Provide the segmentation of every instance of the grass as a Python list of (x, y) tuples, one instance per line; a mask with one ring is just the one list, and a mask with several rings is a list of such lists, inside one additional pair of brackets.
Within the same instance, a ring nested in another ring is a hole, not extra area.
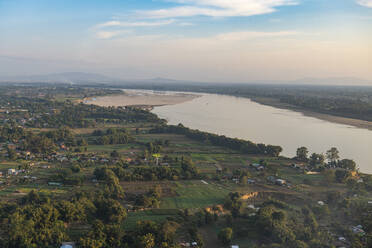
[(284, 179), (289, 181), (294, 184), (303, 184), (305, 179), (307, 179), (313, 183), (314, 185), (318, 184), (324, 180), (324, 176), (321, 174), (312, 174), (307, 175), (302, 173), (295, 169), (285, 166), (278, 166), (278, 172), (280, 177)]
[(89, 145), (88, 148), (88, 152), (110, 152), (114, 150), (117, 150), (118, 152), (122, 151), (126, 151), (129, 149), (134, 149), (139, 146), (137, 146), (134, 144), (120, 144), (116, 145)]
[(128, 213), (127, 219), (125, 221), (125, 228), (127, 229), (131, 229), (135, 227), (138, 221), (145, 221), (145, 220), (149, 221), (153, 221), (158, 223), (164, 221), (169, 217), (174, 217), (178, 212), (179, 211), (169, 210), (165, 211), (160, 209), (155, 209), (153, 210), (148, 210), (144, 211), (132, 212)]
[[(0, 170), (6, 170), (12, 168), (18, 169), (18, 166), (22, 164), (20, 162), (12, 161), (10, 162), (6, 162), (0, 163)], [(6, 171), (2, 171), (3, 173)]]
[(174, 197), (163, 198), (161, 204), (161, 208), (175, 209), (196, 208), (201, 208), (212, 205), (217, 204), (223, 203), (224, 199), (229, 192), (226, 188), (223, 188), (217, 185), (209, 184), (205, 184), (199, 181), (189, 181), (187, 182), (181, 182), (177, 183), (176, 192), (178, 196)]

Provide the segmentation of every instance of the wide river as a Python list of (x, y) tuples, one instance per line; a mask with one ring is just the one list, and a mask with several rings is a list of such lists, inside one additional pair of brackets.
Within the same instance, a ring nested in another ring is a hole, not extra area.
[(372, 173), (372, 131), (365, 129), (361, 129), (346, 125), (333, 123), (312, 117), (305, 116), (301, 113), (289, 110), (281, 109), (259, 104), (252, 101), (250, 99), (230, 96), (210, 94), (202, 94), (202, 96), (187, 102), (174, 105), (155, 107), (152, 112), (156, 114), (161, 118), (168, 120), (169, 124), (176, 124), (181, 123), (185, 126), (191, 128), (236, 138), (246, 139), (257, 143), (261, 143), (279, 145), (283, 147), (283, 156), (294, 157), (297, 147), (306, 146), (310, 152), (325, 153), (330, 147), (337, 147), (340, 152), (341, 158), (349, 158), (356, 161), (361, 171), (367, 173)]

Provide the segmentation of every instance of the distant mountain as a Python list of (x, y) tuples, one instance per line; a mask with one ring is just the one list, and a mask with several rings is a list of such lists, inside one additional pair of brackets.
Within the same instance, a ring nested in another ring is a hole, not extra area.
[(233, 82), (202, 82), (186, 80), (179, 80), (159, 77), (147, 79), (122, 79), (113, 77), (109, 77), (105, 75), (96, 73), (76, 72), (64, 72), (62, 73), (57, 73), (41, 75), (17, 76), (5, 77), (0, 75), (0, 82), (9, 82), (32, 83), (57, 83), (80, 84), (107, 84), (119, 86), (149, 85), (176, 84), (195, 84), (199, 85), (208, 84), (253, 84), (298, 85), (349, 85), (353, 86), (362, 85), (367, 85), (372, 86), (372, 81), (358, 78), (348, 77), (315, 78), (311, 77), (303, 78), (295, 80), (267, 80), (240, 82), (241, 83)]
[(296, 84), (300, 84), (319, 85), (372, 85), (372, 81), (358, 78), (350, 77), (340, 77), (320, 78), (316, 78), (309, 77), (305, 78), (299, 79), (292, 81), (292, 82)]
[(341, 77), (319, 78), (314, 78), (310, 77), (293, 80), (264, 80), (241, 82), (203, 82), (184, 80), (178, 80), (158, 77), (157, 78), (127, 81), (133, 83), (164, 84), (168, 84), (172, 83), (177, 84), (270, 84), (281, 85), (279, 84), (288, 85), (336, 85), (350, 85), (354, 86), (361, 85), (372, 85), (372, 81), (358, 78), (348, 77)]
[(143, 81), (162, 82), (185, 82), (187, 81), (179, 80), (171, 79), (167, 78), (157, 77), (156, 78), (148, 79)]
[(73, 72), (66, 72), (62, 73), (57, 73), (42, 75), (19, 76), (5, 77), (0, 77), (0, 81), (22, 82), (25, 83), (29, 82), (58, 83), (69, 83), (73, 84), (86, 83), (109, 83), (114, 82), (119, 80), (117, 79), (108, 77), (104, 75), (95, 73)]

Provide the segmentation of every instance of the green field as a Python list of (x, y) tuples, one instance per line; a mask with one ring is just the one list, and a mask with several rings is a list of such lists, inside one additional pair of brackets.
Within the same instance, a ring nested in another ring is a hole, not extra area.
[(134, 228), (138, 221), (148, 221), (161, 222), (166, 220), (167, 218), (172, 217), (176, 217), (179, 211), (178, 210), (168, 209), (153, 209), (151, 210), (140, 211), (134, 212), (129, 212), (127, 218), (125, 222), (125, 228), (128, 229)]
[(201, 208), (212, 205), (217, 204), (222, 204), (226, 196), (229, 192), (231, 191), (223, 187), (215, 184), (210, 184), (206, 185), (200, 181), (189, 181), (185, 182), (178, 182), (176, 190), (177, 196), (173, 197), (163, 198), (161, 204), (161, 208), (175, 209), (196, 208)]

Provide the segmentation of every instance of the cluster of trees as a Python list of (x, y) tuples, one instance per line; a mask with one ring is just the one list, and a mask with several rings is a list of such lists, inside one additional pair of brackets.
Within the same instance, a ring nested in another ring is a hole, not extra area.
[(95, 127), (97, 123), (108, 122), (120, 123), (133, 122), (144, 122), (163, 123), (155, 114), (136, 108), (122, 108), (102, 107), (93, 105), (79, 104), (75, 104), (68, 102), (56, 103), (52, 101), (47, 101), (45, 106), (54, 106), (54, 108), (46, 112), (39, 112), (36, 108), (35, 113), (39, 113), (39, 117), (27, 122), (28, 127), (50, 127), (57, 128), (65, 126), (72, 128), (78, 128)]
[(299, 147), (296, 152), (296, 159), (300, 161), (309, 162), (309, 165), (314, 168), (318, 166), (323, 167), (326, 165), (325, 161), (328, 160), (328, 162), (327, 167), (331, 166), (335, 168), (340, 168), (348, 170), (354, 171), (358, 168), (357, 167), (356, 163), (352, 160), (348, 159), (344, 159), (340, 160), (339, 152), (337, 148), (333, 147), (327, 151), (325, 155), (324, 154), (312, 153), (310, 157), (308, 156), (309, 152), (307, 148), (305, 147)]
[(94, 173), (95, 177), (99, 180), (103, 180), (106, 182), (105, 191), (106, 194), (115, 199), (123, 199), (125, 195), (124, 196), (124, 191), (120, 185), (118, 176), (114, 173), (114, 171), (106, 167), (102, 167), (100, 168), (95, 168)]
[(25, 151), (29, 151), (33, 153), (42, 154), (49, 154), (55, 151), (57, 148), (56, 144), (54, 143), (52, 139), (46, 137), (46, 136), (29, 132), (21, 143), (20, 148)]
[(81, 185), (86, 179), (84, 175), (76, 174), (74, 174), (80, 171), (80, 167), (77, 165), (73, 165), (69, 168), (65, 168), (59, 169), (52, 175), (50, 179), (56, 182), (63, 183), (61, 184), (68, 185), (75, 185), (73, 186)]
[(14, 122), (12, 123), (8, 123), (2, 126), (0, 126), (0, 142), (17, 142), (17, 141), (25, 136), (25, 130), (21, 127), (17, 126)]
[(241, 199), (241, 194), (237, 192), (230, 192), (228, 196), (226, 198), (224, 204), (224, 208), (230, 211), (233, 217), (237, 217), (240, 215), (243, 208), (243, 203)]
[[(51, 100), (63, 96), (66, 98), (76, 97), (74, 98), (83, 98), (87, 97), (107, 95), (114, 94), (119, 94), (123, 92), (121, 90), (117, 90), (104, 88), (94, 87), (82, 87), (79, 85), (62, 84), (54, 85), (48, 85), (41, 83), (30, 83), (26, 86), (21, 84), (17, 85), (0, 85), (0, 93), (1, 97), (0, 104), (3, 102), (7, 103), (7, 100), (1, 101), (1, 100), (6, 97), (10, 98), (15, 97), (33, 100)], [(19, 101), (18, 104), (22, 104), (22, 101)]]
[(99, 145), (116, 144), (126, 144), (131, 142), (134, 141), (134, 138), (126, 129), (122, 128), (110, 128), (105, 131), (100, 130), (96, 130), (91, 134), (94, 136), (98, 136), (95, 140), (95, 144)]
[(140, 207), (149, 208), (158, 208), (160, 204), (160, 199), (162, 195), (162, 190), (160, 186), (158, 185), (156, 186), (150, 190), (145, 194), (136, 195), (135, 200), (135, 205)]
[(39, 118), (35, 118), (32, 122), (28, 122), (29, 127), (44, 127), (57, 128), (65, 126), (72, 128), (80, 128), (93, 127), (96, 125), (94, 119), (90, 119), (87, 111), (87, 107), (83, 105), (75, 105), (71, 103), (64, 103), (60, 106), (51, 113), (41, 113), (41, 116)]
[(119, 225), (105, 224), (98, 221), (93, 224), (92, 229), (87, 235), (81, 238), (78, 243), (78, 248), (89, 248), (98, 247), (102, 248), (121, 247), (146, 248), (153, 248), (157, 247), (162, 248), (175, 248), (175, 233), (180, 225), (175, 222), (169, 221), (159, 224), (152, 221), (142, 221), (138, 222), (134, 230), (129, 232), (124, 231)]
[(110, 224), (105, 224), (97, 220), (92, 226), (92, 230), (79, 240), (78, 245), (79, 248), (87, 248), (98, 247), (102, 248), (121, 247), (146, 248), (153, 248), (157, 247), (162, 248), (176, 248), (175, 241), (175, 233), (180, 225), (176, 222), (168, 221), (160, 224), (150, 221), (139, 221), (133, 231), (126, 231), (121, 228), (120, 225)]
[(154, 142), (150, 142), (146, 143), (146, 151), (151, 154), (158, 153), (162, 151), (163, 145), (166, 146), (170, 145), (169, 144), (169, 142), (164, 142), (161, 140), (157, 140)]
[(35, 134), (31, 132), (27, 132), (22, 141), (20, 147), (22, 150), (29, 151), (40, 154), (49, 154), (57, 150), (59, 146), (63, 144), (67, 147), (76, 146), (86, 146), (87, 144), (86, 140), (82, 138), (81, 139), (77, 139), (72, 131), (67, 128), (63, 127), (58, 129), (46, 132), (42, 132), (38, 134)]
[[(13, 142), (19, 145), (19, 149), (26, 151), (30, 151), (34, 153), (41, 154), (48, 154), (54, 152), (58, 148), (58, 144), (63, 144), (67, 146), (77, 146), (75, 145), (84, 146), (88, 143), (83, 139), (76, 139), (75, 136), (70, 129), (64, 127), (54, 130), (46, 132), (42, 132), (38, 134), (28, 131), (21, 127), (17, 126), (14, 124), (9, 125), (7, 124), (0, 128), (0, 142)], [(10, 154), (13, 151), (9, 151)]]
[(277, 157), (282, 152), (282, 148), (279, 146), (268, 145), (262, 144), (256, 144), (250, 141), (247, 141), (235, 138), (229, 138), (225, 136), (204, 132), (197, 130), (193, 130), (183, 126), (184, 125), (180, 124), (176, 126), (172, 125), (165, 125), (159, 126), (150, 130), (151, 133), (170, 133), (181, 134), (198, 141), (212, 144), (213, 145), (225, 147), (237, 151), (244, 153), (251, 154), (264, 154)]
[(162, 166), (140, 167), (136, 167), (132, 169), (125, 169), (119, 166), (95, 168), (94, 174), (98, 180), (106, 180), (107, 176), (113, 173), (122, 181), (146, 181), (169, 180), (192, 179), (200, 178), (200, 175), (197, 169), (190, 160), (185, 160), (181, 162), (181, 168), (166, 167)]
[(366, 102), (359, 99), (349, 99), (342, 97), (331, 98), (327, 97), (321, 97), (306, 95), (294, 96), (296, 95), (284, 95), (280, 97), (280, 102), (286, 103), (297, 106), (323, 113), (328, 113), (333, 115), (337, 115), (365, 120), (372, 121), (372, 104)]
[(2, 224), (3, 238), (0, 242), (0, 247), (13, 247), (17, 248), (26, 247), (57, 247), (64, 241), (69, 239), (66, 227), (67, 224), (78, 223), (94, 223), (98, 221), (102, 223), (108, 223), (116, 225), (120, 224), (126, 217), (126, 211), (118, 201), (108, 198), (100, 193), (88, 196), (83, 194), (78, 194), (68, 200), (60, 200), (56, 201), (34, 191), (32, 191), (17, 203), (2, 203), (0, 206), (0, 217)]
[[(254, 237), (256, 239), (269, 241), (263, 243), (271, 243), (272, 247), (288, 247), (292, 248), (323, 247), (328, 244), (331, 238), (324, 233), (320, 232), (317, 220), (313, 212), (309, 208), (304, 207), (301, 212), (297, 212), (295, 217), (289, 218), (287, 211), (292, 208), (285, 203), (274, 199), (270, 199), (259, 205), (259, 210), (253, 215), (247, 215), (243, 202), (238, 192), (228, 194), (223, 207), (231, 212), (231, 217), (226, 214), (226, 223), (227, 227), (222, 229), (218, 235), (219, 240), (226, 245), (230, 244), (233, 237)], [(238, 218), (239, 225), (235, 225), (231, 218)]]
[[(41, 136), (44, 136), (50, 139), (55, 143), (62, 143), (66, 145), (67, 146), (76, 146), (78, 143), (73, 132), (68, 128), (64, 127), (61, 127), (61, 128), (54, 130), (42, 133), (41, 132)], [(85, 140), (81, 140), (79, 141), (80, 145), (86, 145), (86, 141)]]
[(17, 109), (21, 109), (28, 110), (28, 113), (33, 113), (40, 112), (38, 113), (46, 112), (49, 108), (54, 106), (54, 103), (44, 99), (36, 98), (32, 98), (28, 96), (23, 96), (19, 94), (24, 91), (18, 89), (18, 94), (13, 94), (5, 91), (10, 90), (5, 88), (3, 93), (1, 88), (0, 91), (0, 106), (8, 108)]

